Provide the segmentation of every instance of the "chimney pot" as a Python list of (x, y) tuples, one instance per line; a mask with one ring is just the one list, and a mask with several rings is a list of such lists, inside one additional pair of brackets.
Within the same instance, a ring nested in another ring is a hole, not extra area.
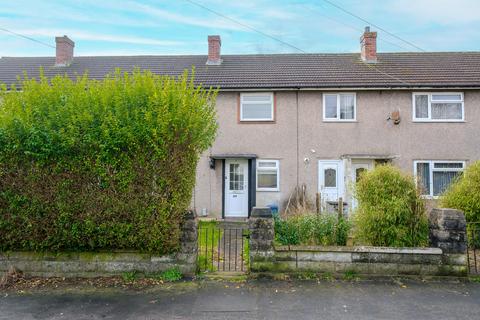
[(73, 59), (74, 49), (75, 43), (69, 38), (65, 35), (62, 37), (57, 37), (55, 38), (56, 44), (56, 56), (55, 65), (58, 66), (68, 66), (72, 63)]
[(369, 63), (376, 63), (377, 61), (377, 42), (376, 40), (377, 36), (377, 32), (371, 32), (369, 26), (367, 26), (366, 28), (365, 26), (365, 31), (361, 37), (360, 39), (361, 47), (361, 57), (364, 62)]
[(221, 39), (219, 35), (212, 35), (208, 36), (208, 58), (206, 64), (209, 65), (219, 65), (222, 63), (221, 54)]

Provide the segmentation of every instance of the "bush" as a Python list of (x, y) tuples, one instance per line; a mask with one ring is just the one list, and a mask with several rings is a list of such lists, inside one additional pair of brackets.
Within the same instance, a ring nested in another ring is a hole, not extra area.
[(470, 165), (460, 177), (456, 181), (456, 182), (450, 185), (441, 198), (441, 203), (442, 207), (459, 209), (464, 212), (468, 222), (480, 222), (480, 160)]
[(424, 246), (428, 244), (428, 222), (425, 212), (425, 204), (420, 196), (412, 177), (404, 174), (397, 168), (387, 165), (382, 165), (364, 174), (356, 185), (356, 196), (359, 205), (355, 213), (355, 235), (361, 241), (374, 246), (386, 246), (407, 247)]
[(38, 80), (25, 78), (20, 84), (22, 91), (12, 90), (8, 94), (4, 85), (0, 94), (0, 157), (0, 251), (9, 250), (61, 251), (67, 250), (133, 249), (167, 254), (178, 249), (181, 220), (190, 202), (199, 155), (214, 142), (217, 127), (214, 103), (216, 92), (193, 86), (193, 77), (185, 73), (176, 79), (137, 70), (132, 73), (118, 71), (100, 81), (90, 80), (86, 75), (73, 80), (63, 75), (48, 79), (42, 75)]
[(290, 216), (284, 219), (278, 218), (275, 219), (275, 237), (276, 241), (283, 245), (345, 245), (347, 240), (348, 232), (350, 228), (348, 221), (342, 218), (338, 220), (335, 215), (328, 214), (324, 215), (312, 214), (307, 213)]

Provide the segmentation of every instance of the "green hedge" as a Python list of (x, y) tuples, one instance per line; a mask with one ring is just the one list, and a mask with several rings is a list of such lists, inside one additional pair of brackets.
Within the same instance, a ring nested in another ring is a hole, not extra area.
[(463, 174), (448, 188), (441, 199), (441, 205), (446, 208), (453, 208), (461, 210), (465, 213), (466, 218), (468, 222), (480, 222), (480, 161), (477, 161), (468, 166)]
[(308, 213), (289, 216), (285, 218), (275, 217), (275, 241), (283, 245), (346, 245), (349, 230), (351, 226), (348, 220), (342, 218), (338, 219), (336, 215), (328, 214), (313, 214)]
[(358, 240), (366, 244), (377, 246), (411, 247), (428, 245), (428, 221), (426, 215), (424, 202), (421, 198), (412, 177), (401, 172), (398, 168), (387, 165), (381, 165), (364, 174), (356, 185), (355, 191), (358, 202), (358, 207), (355, 213), (355, 234)]
[(172, 252), (178, 248), (180, 230), (179, 225), (190, 202), (199, 155), (213, 143), (217, 129), (215, 107), (216, 91), (193, 86), (193, 76), (186, 73), (176, 79), (137, 70), (132, 73), (125, 73), (118, 70), (101, 81), (91, 80), (85, 75), (72, 80), (65, 76), (48, 79), (42, 75), (39, 79), (20, 80), (21, 92), (14, 87), (9, 93), (4, 85), (0, 94), (0, 162), (0, 250), (32, 250), (39, 251), (132, 249), (162, 253)]

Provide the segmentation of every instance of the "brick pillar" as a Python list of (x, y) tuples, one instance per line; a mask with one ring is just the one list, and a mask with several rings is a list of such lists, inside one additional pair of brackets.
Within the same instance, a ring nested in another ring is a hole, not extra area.
[(252, 271), (257, 271), (257, 263), (261, 263), (267, 261), (272, 260), (274, 256), (274, 247), (273, 243), (274, 239), (274, 222), (271, 210), (270, 208), (253, 207), (249, 221), (250, 238), (249, 242), (250, 246), (250, 263)]
[(185, 216), (181, 229), (180, 249), (176, 255), (176, 257), (180, 262), (185, 264), (191, 266), (191, 272), (187, 272), (193, 274), (195, 273), (198, 249), (197, 244), (198, 233), (196, 216), (194, 211), (188, 211)]

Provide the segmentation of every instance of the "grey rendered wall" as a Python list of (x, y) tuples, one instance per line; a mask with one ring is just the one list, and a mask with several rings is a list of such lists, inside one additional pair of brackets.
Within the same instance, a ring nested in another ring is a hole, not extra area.
[[(407, 172), (413, 174), (413, 160), (461, 160), (472, 161), (480, 159), (480, 91), (464, 91), (465, 107), (465, 123), (413, 123), (412, 118), (412, 91), (367, 91), (357, 92), (357, 121), (346, 123), (322, 122), (322, 91), (301, 91), (299, 92), (276, 92), (276, 123), (254, 124), (239, 124), (237, 118), (237, 92), (220, 92), (217, 102), (218, 118), (220, 128), (218, 137), (211, 150), (202, 157), (197, 170), (197, 183), (193, 203), (198, 212), (203, 208), (207, 208), (211, 216), (220, 216), (222, 204), (222, 183), (221, 164), (217, 163), (216, 170), (211, 170), (208, 166), (208, 155), (223, 153), (255, 153), (259, 158), (280, 159), (280, 192), (257, 192), (257, 207), (275, 202), (281, 205), (298, 182), (305, 183), (312, 198), (317, 189), (318, 183), (318, 159), (338, 159), (345, 154), (387, 154), (396, 156), (394, 163)], [(401, 123), (397, 126), (386, 120), (391, 112), (400, 109)], [(309, 163), (304, 162), (304, 158), (309, 158)]]

